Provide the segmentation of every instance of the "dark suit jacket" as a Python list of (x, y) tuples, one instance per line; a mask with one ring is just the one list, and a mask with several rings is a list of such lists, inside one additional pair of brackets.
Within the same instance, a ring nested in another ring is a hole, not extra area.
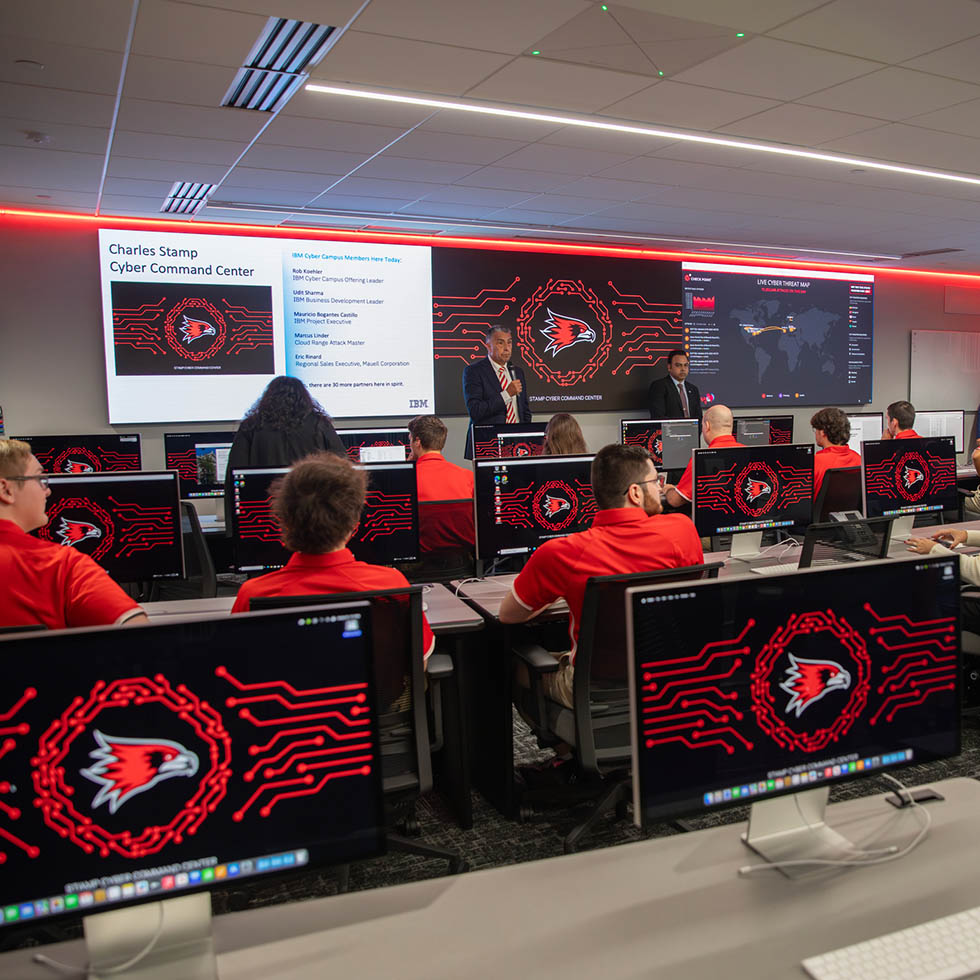
[[(679, 395), (674, 380), (669, 375), (651, 382), (648, 392), (648, 405), (651, 419), (678, 419), (684, 417)], [(691, 417), (697, 419), (700, 425), (702, 417), (699, 389), (688, 381), (684, 381)]]
[[(485, 357), (467, 366), (463, 373), (463, 393), (471, 424), (468, 432), (465, 453), (465, 459), (473, 459), (472, 424), (506, 424), (506, 405), (502, 396), (499, 378), (489, 359)], [(511, 375), (522, 383), (523, 388), (517, 399), (518, 421), (525, 423), (532, 421), (524, 372), (520, 367), (515, 366)]]

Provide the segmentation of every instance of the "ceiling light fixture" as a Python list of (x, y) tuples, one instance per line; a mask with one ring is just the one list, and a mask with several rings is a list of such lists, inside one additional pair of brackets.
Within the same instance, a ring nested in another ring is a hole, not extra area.
[(594, 117), (578, 117), (530, 109), (518, 109), (467, 101), (435, 98), (315, 83), (305, 85), (307, 91), (339, 96), (397, 103), (422, 107), (521, 119), (596, 130), (631, 134), (755, 152), (877, 170), (886, 172), (980, 186), (980, 177), (886, 163), (879, 161), (821, 152), (783, 145), (774, 145), (726, 138), (708, 135), (598, 119)]

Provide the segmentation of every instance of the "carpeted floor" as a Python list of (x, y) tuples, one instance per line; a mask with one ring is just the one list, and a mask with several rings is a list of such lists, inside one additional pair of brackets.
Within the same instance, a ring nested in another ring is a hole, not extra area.
[[(476, 870), (562, 855), (564, 835), (583, 818), (583, 808), (546, 811), (523, 823), (506, 820), (478, 794), (474, 794), (474, 827), (461, 831), (438, 792), (423, 797), (416, 810), (421, 830), (419, 840), (457, 852)], [(256, 878), (247, 885), (214, 890), (212, 896), (215, 913), (319, 897), (338, 892), (338, 877), (332, 872), (316, 871), (266, 883)], [(351, 867), (349, 890), (370, 889), (439, 876), (447, 873), (447, 862), (392, 853)], [(963, 751), (959, 757), (936, 764), (909, 767), (899, 776), (908, 786), (958, 776), (980, 777), (980, 729), (974, 720), (964, 722)], [(679, 832), (665, 823), (641, 831), (629, 821), (609, 819), (582, 843), (581, 849), (601, 848)], [(77, 923), (60, 924), (48, 919), (40, 930), (12, 934), (0, 947), (50, 942), (79, 934)], [(515, 714), (515, 759), (520, 766), (547, 759), (553, 753), (539, 749), (521, 720)], [(870, 778), (835, 788), (831, 801), (881, 792), (891, 787), (882, 778)], [(745, 821), (748, 808), (739, 807), (689, 821), (695, 828)]]

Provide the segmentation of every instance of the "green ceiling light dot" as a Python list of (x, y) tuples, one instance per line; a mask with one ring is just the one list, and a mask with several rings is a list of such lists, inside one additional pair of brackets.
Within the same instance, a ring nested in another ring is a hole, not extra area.
[(608, 5), (602, 3), (601, 8), (604, 11), (608, 11)]
[(745, 37), (745, 33), (743, 32), (738, 32), (736, 35), (736, 37), (740, 38)]
[(658, 75), (662, 77), (663, 75), (664, 77), (664, 72), (662, 71), (658, 71)]
[(532, 50), (531, 54), (536, 56), (541, 54), (540, 50)]

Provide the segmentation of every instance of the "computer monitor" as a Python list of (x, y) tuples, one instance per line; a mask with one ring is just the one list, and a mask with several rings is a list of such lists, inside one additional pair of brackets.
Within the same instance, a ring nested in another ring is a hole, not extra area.
[(141, 439), (139, 434), (122, 435), (110, 433), (90, 435), (53, 435), (19, 436), (13, 437), (30, 444), (33, 455), (38, 459), (46, 473), (86, 473), (104, 471), (137, 471), (141, 469)]
[(914, 429), (920, 437), (943, 436), (953, 436), (955, 441), (955, 451), (961, 454), (964, 450), (964, 422), (965, 414), (963, 410), (932, 411), (917, 411), (915, 415)]
[(474, 459), (540, 455), (543, 448), (546, 423), (520, 423), (522, 424), (473, 425)]
[[(364, 509), (355, 533), (347, 546), (359, 560), (380, 564), (417, 560), (419, 556), (419, 530), (418, 497), (414, 462), (364, 464), (361, 468), (368, 472), (369, 480)], [(287, 467), (234, 469), (233, 477), (232, 535), (236, 569), (240, 572), (261, 572), (284, 567), (291, 554), (281, 541), (279, 525), (272, 510), (270, 487), (274, 480), (288, 472)]]
[(760, 417), (738, 417), (734, 418), (735, 426), (735, 434), (737, 441), (745, 445), (759, 446), (764, 445), (780, 445), (792, 443), (793, 437), (794, 419), (792, 415), (780, 415)]
[(638, 445), (648, 450), (656, 467), (660, 469), (683, 469), (690, 460), (692, 450), (700, 445), (700, 429), (697, 419), (655, 420), (639, 420), (621, 419), (621, 443), (625, 445)]
[[(632, 715), (634, 816), (642, 824), (752, 803), (747, 843), (771, 860), (846, 857), (853, 849), (822, 825), (828, 786), (958, 755), (960, 751), (960, 647), (958, 558), (946, 556), (923, 559), (872, 561), (831, 569), (813, 569), (772, 578), (735, 577), (629, 590), (626, 605)], [(772, 840), (760, 840), (759, 824), (769, 824)]]
[[(13, 927), (126, 908), (135, 930), (121, 923), (109, 930), (128, 952), (115, 954), (117, 964), (145, 945), (137, 923), (153, 910), (127, 907), (162, 899), (203, 900), (203, 938), (209, 946), (209, 889), (373, 857), (384, 850), (384, 817), (369, 603), (350, 601), (328, 607), (230, 616), (180, 623), (152, 623), (137, 630), (106, 628), (39, 633), (0, 640), (5, 666), (5, 737), (2, 765), (0, 936)], [(163, 932), (139, 973), (164, 949), (177, 920), (169, 907), (149, 916), (149, 939), (160, 922)], [(157, 976), (215, 976), (172, 966)], [(100, 964), (114, 959), (90, 946), (90, 961)]]
[(183, 576), (184, 571), (178, 479), (176, 470), (123, 473), (95, 473), (80, 475), (54, 474), (49, 477), (50, 496), (46, 508), (48, 523), (34, 532), (39, 538), (88, 554), (118, 582), (134, 582)]
[(694, 450), (692, 516), (700, 536), (732, 534), (731, 558), (747, 559), (759, 556), (763, 530), (804, 526), (810, 522), (812, 513), (814, 446), (809, 443), (772, 446), (709, 448)]
[(866, 517), (893, 516), (892, 538), (904, 540), (912, 533), (915, 514), (958, 508), (954, 438), (951, 436), (927, 438), (875, 440), (863, 442), (862, 473), (864, 512)]
[(345, 447), (349, 458), (355, 463), (396, 462), (405, 461), (411, 457), (410, 434), (408, 428), (366, 428), (364, 429), (337, 429), (337, 433)]
[(164, 433), (166, 468), (178, 470), (181, 483), (181, 498), (223, 497), (228, 456), (235, 434), (231, 429), (221, 431)]
[(597, 509), (591, 486), (591, 455), (473, 460), (475, 476), (476, 552), (479, 559), (488, 560), (532, 552), (545, 541), (589, 528)]
[(849, 448), (853, 451), (860, 454), (862, 450), (862, 442), (880, 439), (885, 427), (883, 413), (870, 413), (848, 413), (847, 418), (850, 425), (850, 437), (848, 443)]

